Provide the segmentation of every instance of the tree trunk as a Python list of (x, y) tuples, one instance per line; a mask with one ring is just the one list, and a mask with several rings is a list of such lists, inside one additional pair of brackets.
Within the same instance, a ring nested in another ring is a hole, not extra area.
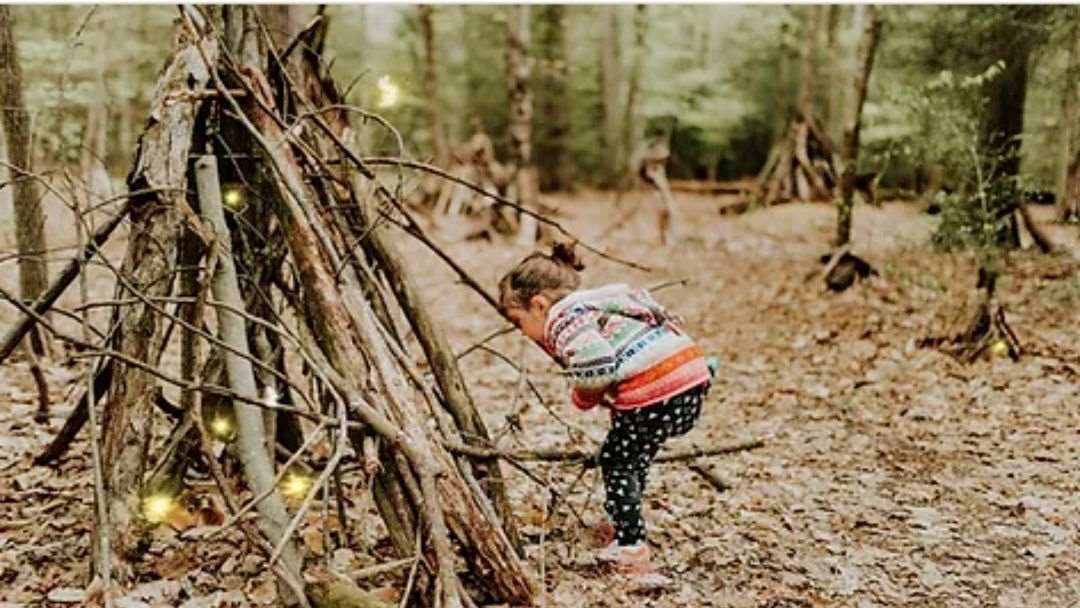
[(622, 156), (624, 163), (620, 170), (632, 173), (637, 170), (630, 161), (644, 132), (644, 127), (638, 114), (639, 98), (644, 60), (646, 52), (646, 39), (648, 27), (648, 20), (647, 5), (639, 4), (635, 6), (633, 25), (634, 29), (634, 44), (632, 52), (632, 63), (629, 77), (625, 111), (623, 119)]
[[(199, 98), (185, 97), (183, 92), (205, 87), (209, 79), (206, 66), (191, 41), (183, 41), (163, 73), (151, 105), (152, 121), (141, 137), (134, 167), (127, 180), (130, 192), (151, 187), (163, 190), (131, 199), (131, 229), (127, 252), (121, 268), (122, 281), (117, 288), (117, 300), (140, 295), (149, 299), (169, 296), (172, 288), (180, 205), (185, 205), (188, 158), (196, 116), (201, 105)], [(131, 569), (127, 561), (139, 554), (137, 547), (146, 531), (139, 514), (139, 502), (153, 425), (152, 409), (157, 383), (149, 372), (116, 361), (110, 397), (106, 399), (102, 420), (104, 476), (108, 503), (108, 522), (95, 522), (97, 526), (111, 525), (114, 576), (121, 583), (130, 580)], [(160, 314), (145, 299), (125, 308), (113, 340), (113, 348), (125, 356), (155, 368), (164, 347)], [(95, 572), (101, 569), (95, 549)], [(216, 47), (210, 46), (211, 61), (216, 55)]]
[(807, 119), (812, 115), (815, 80), (814, 52), (817, 30), (817, 15), (821, 8), (815, 5), (803, 6), (802, 27), (803, 40), (800, 52), (800, 76), (797, 103), (800, 114)]
[[(529, 56), (530, 32), (529, 5), (518, 5), (511, 8), (511, 14), (508, 20), (508, 41), (509, 45), (508, 64), (510, 74), (509, 87), (511, 158), (516, 167), (514, 183), (518, 200), (525, 206), (535, 207), (537, 187), (536, 169), (532, 162), (531, 135), (533, 108), (529, 81), (531, 74), (531, 60)], [(535, 240), (537, 226), (534, 218), (519, 213), (519, 241), (530, 246)]]
[(302, 29), (305, 25), (304, 21), (303, 6), (296, 4), (286, 4), (284, 5), (263, 5), (258, 7), (259, 13), (272, 40), (274, 45), (278, 51), (282, 50)]
[(424, 67), (423, 84), (425, 97), (425, 108), (429, 134), (432, 150), (436, 164), (443, 167), (447, 166), (449, 161), (449, 155), (444, 127), (441, 115), (441, 103), (439, 97), (438, 76), (434, 35), (434, 29), (432, 17), (433, 9), (431, 5), (419, 4), (417, 8), (417, 12), (424, 51), (423, 63)]
[[(837, 30), (841, 14), (844, 9), (842, 5), (829, 5), (826, 10), (827, 14), (827, 21), (825, 29), (826, 40), (825, 44), (826, 64), (825, 73), (836, 76), (842, 72), (842, 67), (839, 61), (838, 52)], [(831, 138), (837, 133), (834, 124), (841, 111), (842, 93), (837, 92), (835, 87), (830, 87), (826, 93), (826, 102), (822, 110), (822, 125)]]
[(566, 32), (566, 5), (550, 4), (538, 7), (540, 31), (537, 49), (542, 69), (536, 89), (538, 102), (536, 153), (541, 191), (568, 190), (572, 184), (572, 167), (568, 149), (568, 139), (570, 131), (570, 104), (568, 79), (569, 69)]
[(874, 6), (867, 5), (863, 16), (865, 23), (856, 53), (858, 68), (852, 85), (853, 95), (853, 103), (847, 110), (845, 118), (843, 158), (841, 173), (841, 198), (839, 202), (836, 244), (841, 247), (850, 241), (854, 186), (858, 158), (862, 110), (865, 101), (868, 83), (878, 43), (881, 24)]
[(1064, 222), (1075, 218), (1080, 210), (1080, 202), (1076, 197), (1076, 193), (1069, 190), (1070, 175), (1075, 172), (1074, 161), (1074, 153), (1078, 148), (1073, 141), (1077, 132), (1078, 110), (1080, 103), (1080, 15), (1075, 15), (1067, 31), (1071, 32), (1065, 76), (1062, 80), (1063, 84), (1061, 107), (1061, 116), (1062, 122), (1058, 181), (1057, 185), (1058, 207), (1058, 220)]
[(604, 35), (601, 47), (601, 79), (603, 102), (602, 144), (609, 156), (608, 175), (606, 181), (610, 184), (618, 177), (626, 164), (622, 158), (622, 153), (619, 124), (620, 114), (618, 106), (619, 94), (622, 84), (623, 76), (622, 72), (620, 6), (616, 5), (598, 7), (604, 14)]
[(992, 164), (993, 169), (988, 177), (991, 181), (998, 177), (1010, 177), (1018, 175), (1020, 166), (1020, 136), (1023, 132), (1023, 119), (1029, 70), (1029, 58), (1034, 46), (1030, 35), (1022, 32), (1011, 36), (1004, 32), (995, 42), (995, 47), (990, 51), (988, 60), (1004, 60), (1005, 66), (1001, 74), (990, 80), (984, 88), (988, 106), (982, 122), (981, 143), (986, 153), (1001, 156), (1001, 160)]
[[(18, 265), (20, 296), (27, 303), (35, 301), (48, 285), (44, 220), (41, 204), (40, 190), (32, 170), (31, 130), (30, 119), (24, 101), (22, 76), (13, 32), (14, 20), (10, 6), (3, 4), (0, 8), (0, 110), (9, 164), (8, 171), (13, 182), (16, 237), (16, 244), (19, 256)], [(45, 353), (44, 344), (38, 338), (30, 340), (37, 356)], [(31, 335), (36, 338), (39, 333), (35, 332)]]

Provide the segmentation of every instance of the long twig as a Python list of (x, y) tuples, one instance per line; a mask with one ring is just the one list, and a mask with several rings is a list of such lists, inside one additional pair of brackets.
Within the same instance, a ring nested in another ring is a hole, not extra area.
[(363, 157), (362, 162), (367, 165), (372, 166), (388, 165), (401, 166), (422, 171), (435, 175), (463, 186), (483, 196), (490, 198), (498, 204), (513, 208), (523, 214), (532, 217), (538, 221), (552, 227), (568, 238), (572, 239), (589, 251), (605, 259), (628, 267), (647, 272), (653, 272), (652, 268), (630, 260), (611, 255), (590, 245), (569, 231), (558, 222), (532, 210), (521, 204), (489, 191), (480, 186), (430, 164), (404, 159), (381, 157)]
[[(95, 503), (98, 524), (94, 530), (98, 543), (99, 572), (101, 576), (106, 599), (111, 596), (111, 544), (110, 533), (111, 527), (105, 487), (103, 465), (94, 396), (95, 366), (87, 363), (84, 374), (88, 399), (88, 420), (90, 427), (90, 437)], [(83, 310), (81, 317), (82, 337), (85, 342), (90, 342), (91, 338), (90, 334), (89, 311)], [(80, 301), (84, 303), (88, 300), (88, 281), (86, 272), (79, 272)], [(85, 235), (81, 221), (76, 221), (76, 231), (80, 249), (86, 250)], [(76, 199), (76, 216), (80, 216), (81, 210)], [(111, 600), (106, 600), (106, 606), (110, 604)]]
[[(478, 457), (497, 458), (520, 461), (532, 461), (582, 463), (590, 466), (594, 464), (595, 454), (578, 449), (548, 448), (509, 451), (471, 446), (449, 442), (443, 442), (449, 451)], [(701, 446), (674, 451), (661, 452), (654, 461), (658, 463), (679, 462), (704, 457), (740, 452), (763, 447), (765, 442), (759, 438), (727, 445), (708, 447)]]

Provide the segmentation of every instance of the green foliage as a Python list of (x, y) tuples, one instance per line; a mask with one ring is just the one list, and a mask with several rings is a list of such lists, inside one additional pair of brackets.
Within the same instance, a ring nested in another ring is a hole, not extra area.
[(934, 245), (943, 249), (971, 249), (982, 252), (1010, 246), (1014, 243), (1012, 216), (1020, 191), (1017, 176), (999, 169), (1011, 161), (1014, 149), (988, 146), (985, 142), (979, 109), (989, 102), (982, 94), (989, 83), (1005, 71), (1005, 64), (999, 61), (980, 73), (961, 77), (946, 69), (923, 85), (902, 93), (901, 100), (907, 110), (908, 132), (894, 132), (895, 154), (914, 166), (937, 166), (948, 178), (944, 190), (936, 194), (935, 202), (941, 207), (941, 219), (932, 238)]

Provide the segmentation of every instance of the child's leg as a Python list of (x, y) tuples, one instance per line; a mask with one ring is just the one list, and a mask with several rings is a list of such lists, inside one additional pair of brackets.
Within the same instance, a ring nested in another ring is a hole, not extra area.
[(639, 454), (638, 477), (640, 489), (643, 494), (646, 486), (649, 468), (659, 449), (664, 442), (671, 437), (680, 436), (688, 432), (694, 425), (700, 415), (701, 406), (708, 388), (697, 387), (670, 399), (664, 403), (645, 410), (647, 412), (641, 420), (639, 427), (644, 436), (643, 448)]
[(637, 426), (638, 411), (613, 414), (612, 421), (613, 425), (600, 451), (599, 463), (602, 469), (606, 495), (604, 507), (616, 531), (615, 539), (619, 545), (632, 545), (644, 540), (644, 523), (641, 516), (641, 497), (642, 485), (640, 481), (642, 463), (640, 457), (643, 447), (644, 435)]

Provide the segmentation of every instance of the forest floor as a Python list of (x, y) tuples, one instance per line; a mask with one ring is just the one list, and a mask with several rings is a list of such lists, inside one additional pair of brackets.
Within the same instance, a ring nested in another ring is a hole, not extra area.
[[(603, 519), (598, 472), (574, 466), (527, 464), (530, 474), (564, 496), (549, 514), (549, 491), (517, 470), (504, 465), (516, 514), (528, 541), (527, 556), (557, 606), (1066, 606), (1080, 603), (1080, 412), (1076, 409), (1080, 372), (1080, 275), (1075, 255), (1013, 254), (999, 283), (999, 298), (1026, 351), (1018, 363), (997, 357), (963, 365), (938, 351), (916, 348), (915, 339), (948, 332), (970, 312), (976, 265), (971, 255), (934, 253), (927, 244), (933, 220), (906, 203), (856, 208), (854, 250), (880, 270), (881, 277), (838, 294), (824, 291), (820, 278), (808, 279), (833, 232), (834, 213), (827, 205), (789, 204), (731, 218), (718, 215), (719, 198), (680, 196), (681, 237), (673, 247), (659, 247), (646, 211), (601, 241), (598, 235), (615, 214), (606, 194), (585, 193), (554, 200), (564, 224), (583, 239), (654, 268), (652, 272), (635, 271), (586, 253), (585, 285), (625, 282), (646, 287), (681, 278), (689, 281), (656, 292), (722, 365), (698, 427), (672, 445), (708, 445), (760, 438), (763, 448), (702, 460), (733, 487), (720, 493), (682, 463), (656, 465), (651, 475), (645, 510), (656, 561), (673, 582), (667, 589), (640, 591), (633, 582), (597, 566), (590, 554), (588, 526)], [(58, 406), (47, 429), (30, 421), (35, 395), (24, 361), (0, 366), (0, 606), (77, 604), (86, 579), (92, 498), (87, 443), (83, 437), (56, 470), (30, 467), (30, 460), (58, 429), (70, 404)], [(579, 413), (568, 404), (566, 383), (538, 349), (516, 334), (492, 340), (491, 346), (526, 368), (546, 407), (521, 386), (519, 372), (491, 353), (480, 351), (463, 358), (463, 371), (491, 429), (506, 428), (508, 413), (520, 411), (520, 426), (504, 434), (502, 448), (589, 445), (602, 439), (608, 421), (602, 412)], [(208, 540), (163, 526), (155, 535), (130, 606), (256, 606), (273, 595), (271, 579), (235, 533)], [(504, 324), (415, 242), (404, 242), (423, 289), (444, 319), (455, 349), (462, 350)], [(348, 512), (362, 521), (349, 536), (349, 546), (326, 557), (345, 573), (391, 558), (369, 499), (357, 488)], [(529, 250), (505, 243), (446, 242), (446, 250), (490, 286)], [(63, 400), (77, 371), (54, 364), (48, 368), (54, 400)], [(404, 572), (363, 582), (392, 598), (403, 586)], [(301, 530), (312, 553), (323, 551), (315, 524)], [(1048, 227), (1076, 247), (1076, 227)], [(112, 288), (104, 277), (94, 285), (94, 297), (109, 298)]]

